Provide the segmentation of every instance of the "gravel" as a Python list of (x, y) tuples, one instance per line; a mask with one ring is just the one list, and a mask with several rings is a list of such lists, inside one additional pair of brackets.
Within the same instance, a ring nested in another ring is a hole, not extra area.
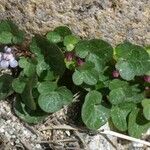
[(132, 42), (139, 44), (150, 44), (150, 1), (148, 0), (48, 0), (50, 1), (44, 0), (0, 0), (0, 20), (5, 18), (11, 19), (18, 24), (20, 28), (24, 29), (30, 37), (33, 33), (44, 34), (48, 31), (53, 29), (57, 26), (62, 25), (66, 25), (70, 27), (75, 33), (83, 37), (88, 37), (92, 38), (94, 37), (98, 38), (102, 38), (106, 40), (115, 45), (121, 42), (126, 39)]

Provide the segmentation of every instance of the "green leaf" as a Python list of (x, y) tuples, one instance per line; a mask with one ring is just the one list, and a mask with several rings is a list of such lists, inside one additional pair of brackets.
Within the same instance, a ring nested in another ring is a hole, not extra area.
[(126, 80), (129, 81), (129, 80), (133, 80), (135, 76), (134, 70), (132, 65), (130, 63), (123, 60), (119, 60), (121, 61), (118, 61), (117, 65), (116, 63), (116, 68), (119, 72), (121, 77)]
[(143, 108), (143, 112), (144, 116), (147, 120), (150, 120), (150, 104), (148, 105)]
[(90, 56), (90, 54), (94, 54), (98, 56), (101, 59), (106, 62), (107, 62), (112, 59), (113, 53), (113, 49), (111, 45), (104, 41), (99, 39), (93, 39), (89, 41), (85, 40), (81, 41), (76, 45), (75, 49), (76, 53), (79, 57), (84, 58), (89, 54)]
[(26, 84), (26, 79), (23, 77), (17, 77), (19, 78), (15, 78), (12, 83), (12, 87), (16, 93), (20, 93), (20, 94), (24, 91)]
[(75, 48), (76, 55), (80, 57), (81, 58), (85, 58), (86, 62), (90, 62), (94, 63), (95, 67), (94, 67), (96, 71), (101, 72), (103, 72), (106, 64), (108, 62), (112, 59), (113, 55), (113, 49), (111, 45), (104, 41), (99, 39), (94, 39), (90, 40), (83, 40), (78, 42)]
[(90, 40), (91, 46), (91, 53), (94, 53), (95, 54), (104, 61), (107, 62), (111, 60), (113, 55), (113, 49), (111, 45), (105, 41), (104, 40), (96, 39), (92, 39), (94, 40)]
[(67, 105), (71, 103), (73, 99), (73, 95), (71, 91), (69, 90), (64, 86), (60, 87), (57, 89), (57, 91), (62, 99), (63, 105)]
[(128, 129), (127, 118), (128, 114), (132, 111), (133, 108), (135, 108), (135, 104), (133, 103), (122, 103), (122, 104), (115, 106), (112, 107), (111, 111), (111, 115), (112, 121), (116, 128), (121, 131), (126, 131)]
[(105, 107), (102, 104), (101, 106), (102, 97), (101, 93), (100, 93), (97, 91), (91, 91), (86, 95), (85, 100), (85, 101), (82, 108), (82, 119), (86, 126), (91, 129), (97, 129), (99, 128), (106, 123), (109, 117), (109, 109)]
[(91, 48), (90, 43), (88, 40), (81, 40), (83, 41), (79, 41), (76, 46), (75, 49), (76, 55), (80, 57), (81, 58), (85, 58), (88, 54), (89, 53)]
[(143, 99), (142, 102), (142, 106), (144, 107), (150, 104), (150, 99), (146, 98), (148, 99)]
[(55, 76), (53, 71), (47, 70), (45, 70), (41, 73), (40, 78), (41, 80), (46, 81), (52, 81), (58, 78)]
[(38, 103), (41, 109), (46, 112), (48, 113), (52, 113), (57, 111), (62, 108), (62, 100), (59, 94), (60, 93), (53, 91), (55, 92), (50, 92), (49, 94), (45, 95), (40, 95), (38, 101)]
[(21, 57), (19, 61), (19, 65), (22, 69), (23, 67), (23, 71), (25, 75), (29, 77), (34, 75), (36, 71), (36, 65), (34, 61), (33, 63), (33, 60), (28, 58), (22, 57)]
[(0, 43), (2, 44), (6, 44), (11, 43), (13, 37), (12, 33), (5, 31), (4, 31), (0, 33)]
[(0, 100), (3, 100), (9, 96), (13, 93), (12, 85), (13, 77), (9, 75), (5, 74), (1, 76), (0, 77)]
[(128, 83), (126, 81), (118, 80), (120, 79), (115, 79), (111, 81), (109, 85), (109, 89), (111, 90), (116, 89), (123, 87), (128, 87)]
[(41, 109), (44, 111), (48, 113), (52, 113), (57, 111), (61, 109), (64, 105), (68, 105), (73, 99), (73, 96), (70, 90), (69, 90), (65, 87), (60, 87), (54, 91), (48, 93), (42, 94), (39, 96), (38, 103)]
[(48, 32), (46, 36), (49, 41), (53, 43), (58, 43), (62, 41), (62, 38), (60, 34), (56, 32), (51, 31), (53, 32)]
[(46, 62), (53, 71), (58, 75), (62, 76), (63, 72), (64, 74), (65, 69), (64, 56), (63, 54), (57, 45), (54, 44), (49, 42), (47, 39), (41, 36), (36, 35), (33, 39), (30, 47), (31, 51), (35, 53), (37, 57), (40, 54), (42, 54), (44, 57), (45, 62)]
[(99, 78), (98, 72), (94, 69), (93, 68), (94, 64), (90, 62), (87, 62), (85, 63), (75, 71), (72, 78), (73, 78), (73, 82), (77, 85), (81, 85), (83, 82), (89, 85), (95, 85), (97, 82)]
[(36, 110), (36, 105), (33, 95), (32, 90), (33, 92), (33, 89), (37, 83), (37, 78), (34, 74), (34, 76), (30, 77), (27, 82), (23, 92), (22, 91), (21, 97), (26, 106), (27, 106), (32, 110)]
[(89, 85), (95, 85), (97, 83), (98, 79), (99, 75), (98, 77), (98, 72), (96, 70), (92, 69), (90, 70), (83, 70), (82, 72), (84, 84), (85, 83)]
[(144, 117), (148, 120), (150, 120), (150, 99), (145, 99), (142, 101), (143, 111)]
[(19, 44), (23, 42), (24, 38), (24, 32), (18, 29), (18, 28), (13, 22), (9, 20), (5, 20), (4, 22), (4, 20), (0, 22), (0, 43), (5, 44), (10, 44), (14, 43), (15, 44)]
[(83, 73), (81, 73), (77, 70), (76, 69), (72, 76), (73, 83), (76, 85), (81, 85), (83, 82), (83, 78), (84, 78), (82, 74)]
[(54, 32), (58, 33), (60, 36), (64, 38), (65, 36), (70, 35), (72, 34), (71, 30), (66, 26), (58, 26), (60, 27), (56, 27), (54, 30)]
[(144, 117), (142, 112), (143, 111), (138, 108), (135, 109), (131, 112), (129, 116), (128, 127), (128, 131), (129, 135), (134, 137), (137, 138), (141, 138), (142, 134), (143, 134), (148, 130), (150, 126), (150, 122), (144, 118)]
[(41, 122), (47, 115), (48, 114), (44, 114), (46, 113), (40, 111), (40, 110), (33, 111), (28, 109), (25, 104), (21, 102), (21, 98), (22, 97), (18, 96), (17, 97), (14, 104), (14, 111), (17, 116), (22, 120), (28, 123), (33, 124), (37, 124)]
[(95, 54), (90, 53), (87, 57), (86, 60), (87, 63), (88, 61), (93, 63), (94, 65), (95, 63), (95, 68), (94, 66), (95, 70), (97, 70), (99, 72), (103, 72), (105, 67), (105, 61), (103, 61), (100, 57)]
[(65, 36), (64, 40), (63, 43), (64, 41), (64, 46), (66, 46), (67, 51), (72, 51), (75, 47), (75, 46), (79, 41), (80, 39), (77, 37), (73, 35), (67, 35), (69, 36)]
[(132, 44), (128, 42), (124, 42), (124, 43), (118, 45), (115, 49), (116, 54), (117, 58), (118, 61), (116, 65), (116, 69), (120, 72), (121, 77), (126, 80), (130, 80), (134, 79), (135, 76), (139, 76), (143, 75), (149, 71), (150, 69), (150, 57), (146, 50), (142, 47), (137, 45)]
[(43, 71), (48, 70), (50, 69), (48, 65), (45, 63), (44, 59), (38, 59), (38, 62), (36, 67), (36, 71), (38, 75), (39, 77)]
[(116, 79), (112, 81), (111, 81), (109, 85), (109, 87), (111, 90), (109, 94), (109, 100), (112, 104), (116, 105), (121, 103), (128, 102), (138, 103), (142, 101), (144, 97), (144, 94), (139, 91), (138, 87), (134, 86), (130, 86), (127, 82), (118, 80), (118, 78), (116, 81)]
[(57, 83), (55, 82), (46, 81), (44, 82), (40, 82), (38, 86), (38, 90), (40, 94), (47, 94), (53, 91), (57, 88)]

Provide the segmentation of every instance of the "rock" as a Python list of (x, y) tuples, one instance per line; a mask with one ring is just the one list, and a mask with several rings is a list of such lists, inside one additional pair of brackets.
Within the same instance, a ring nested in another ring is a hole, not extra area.
[(96, 0), (43, 0), (0, 0), (0, 19), (10, 19), (19, 25), (21, 29), (23, 29), (31, 36), (35, 33), (45, 34), (47, 31), (51, 30), (60, 25), (66, 25), (70, 27), (75, 33), (83, 37), (88, 37), (93, 38), (93, 37), (105, 39), (113, 44), (117, 44), (122, 41), (126, 39), (132, 42), (140, 44), (150, 44), (150, 18), (149, 20), (150, 12), (150, 5), (149, 0)]

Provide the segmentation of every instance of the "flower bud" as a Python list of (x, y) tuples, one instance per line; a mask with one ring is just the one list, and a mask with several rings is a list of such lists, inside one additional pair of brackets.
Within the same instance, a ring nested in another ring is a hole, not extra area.
[(78, 66), (82, 66), (84, 63), (84, 61), (80, 58), (77, 59), (77, 64)]
[(74, 57), (74, 53), (73, 52), (69, 52), (65, 54), (65, 57), (67, 61), (72, 61)]
[(112, 72), (112, 76), (115, 78), (118, 78), (120, 76), (119, 71), (115, 70)]
[(148, 83), (150, 83), (150, 76), (146, 75), (144, 77), (144, 81)]

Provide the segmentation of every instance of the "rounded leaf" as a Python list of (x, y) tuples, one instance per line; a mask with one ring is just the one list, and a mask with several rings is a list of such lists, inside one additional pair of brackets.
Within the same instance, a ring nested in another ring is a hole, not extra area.
[(134, 137), (137, 138), (141, 138), (142, 134), (146, 133), (146, 132), (149, 128), (150, 126), (150, 122), (148, 120), (147, 121), (143, 115), (142, 110), (141, 110), (138, 108), (135, 109), (130, 113), (128, 123), (128, 131), (129, 135)]
[(122, 104), (115, 106), (112, 107), (111, 112), (111, 118), (114, 125), (118, 130), (122, 131), (126, 131), (128, 127), (127, 117), (128, 115), (131, 111), (131, 110), (135, 108), (135, 104), (133, 103), (122, 103)]
[(82, 72), (81, 74), (78, 70), (74, 70), (76, 71), (73, 73), (72, 79), (74, 84), (77, 85), (81, 85), (83, 82), (84, 78), (82, 74)]
[(119, 72), (121, 77), (126, 80), (128, 81), (134, 79), (135, 74), (133, 69), (132, 65), (128, 62), (121, 60), (122, 61), (118, 61), (117, 65), (116, 63), (116, 68)]
[(60, 27), (56, 27), (54, 30), (54, 32), (58, 33), (58, 34), (64, 38), (65, 36), (70, 35), (72, 34), (71, 30), (66, 26), (58, 26)]
[(12, 84), (12, 88), (13, 88), (15, 92), (20, 93), (20, 94), (24, 91), (26, 84), (25, 80), (24, 80), (20, 78), (17, 78), (13, 80)]
[(102, 105), (101, 104), (102, 97), (101, 93), (100, 93), (97, 91), (91, 91), (86, 95), (85, 100), (85, 101), (82, 107), (82, 119), (86, 126), (91, 129), (97, 129), (99, 128), (106, 123), (109, 117), (109, 109), (108, 109)]
[(75, 49), (76, 55), (80, 57), (81, 58), (85, 58), (88, 54), (90, 51), (91, 47), (89, 41), (85, 40), (81, 40), (83, 41), (79, 41), (76, 46)]
[(147, 120), (150, 120), (150, 104), (148, 105), (143, 108), (143, 112), (144, 116)]
[(38, 101), (38, 103), (41, 109), (46, 112), (48, 113), (52, 113), (57, 111), (62, 108), (62, 99), (59, 94), (58, 92), (51, 92), (48, 94), (44, 95), (40, 95)]
[(56, 32), (48, 32), (46, 36), (49, 41), (53, 43), (58, 43), (62, 41), (62, 37)]
[(79, 42), (79, 38), (73, 35), (69, 35), (65, 37), (64, 40), (64, 46), (66, 46), (67, 50), (68, 51), (72, 51), (77, 43)]
[(0, 35), (0, 43), (3, 44), (8, 44), (12, 43), (12, 39), (13, 37), (12, 33), (5, 31), (3, 32), (1, 32)]
[(83, 78), (84, 82), (85, 83), (89, 85), (95, 85), (97, 83), (99, 76), (98, 77), (98, 72), (96, 70), (92, 69), (93, 70), (88, 70), (82, 71)]
[(60, 87), (57, 89), (57, 91), (62, 99), (62, 101), (63, 105), (67, 105), (70, 104), (70, 101), (71, 103), (73, 99), (73, 95), (71, 91), (69, 90), (64, 86)]
[(126, 80), (130, 80), (134, 79), (135, 76), (140, 76), (146, 74), (150, 69), (150, 57), (147, 51), (143, 47), (129, 43), (130, 42), (125, 42), (123, 43), (118, 45), (115, 49), (116, 54), (118, 62), (117, 61), (116, 68), (119, 72), (122, 78)]
[(16, 98), (13, 106), (14, 106), (14, 111), (17, 116), (22, 120), (28, 123), (33, 124), (37, 124), (41, 122), (47, 115), (47, 114), (39, 110), (33, 111), (29, 110), (24, 103), (21, 102), (21, 100), (20, 96), (16, 96), (18, 97)]
[(53, 91), (57, 88), (57, 83), (55, 82), (50, 82), (46, 81), (44, 82), (40, 82), (38, 86), (38, 90), (40, 94), (47, 94)]

